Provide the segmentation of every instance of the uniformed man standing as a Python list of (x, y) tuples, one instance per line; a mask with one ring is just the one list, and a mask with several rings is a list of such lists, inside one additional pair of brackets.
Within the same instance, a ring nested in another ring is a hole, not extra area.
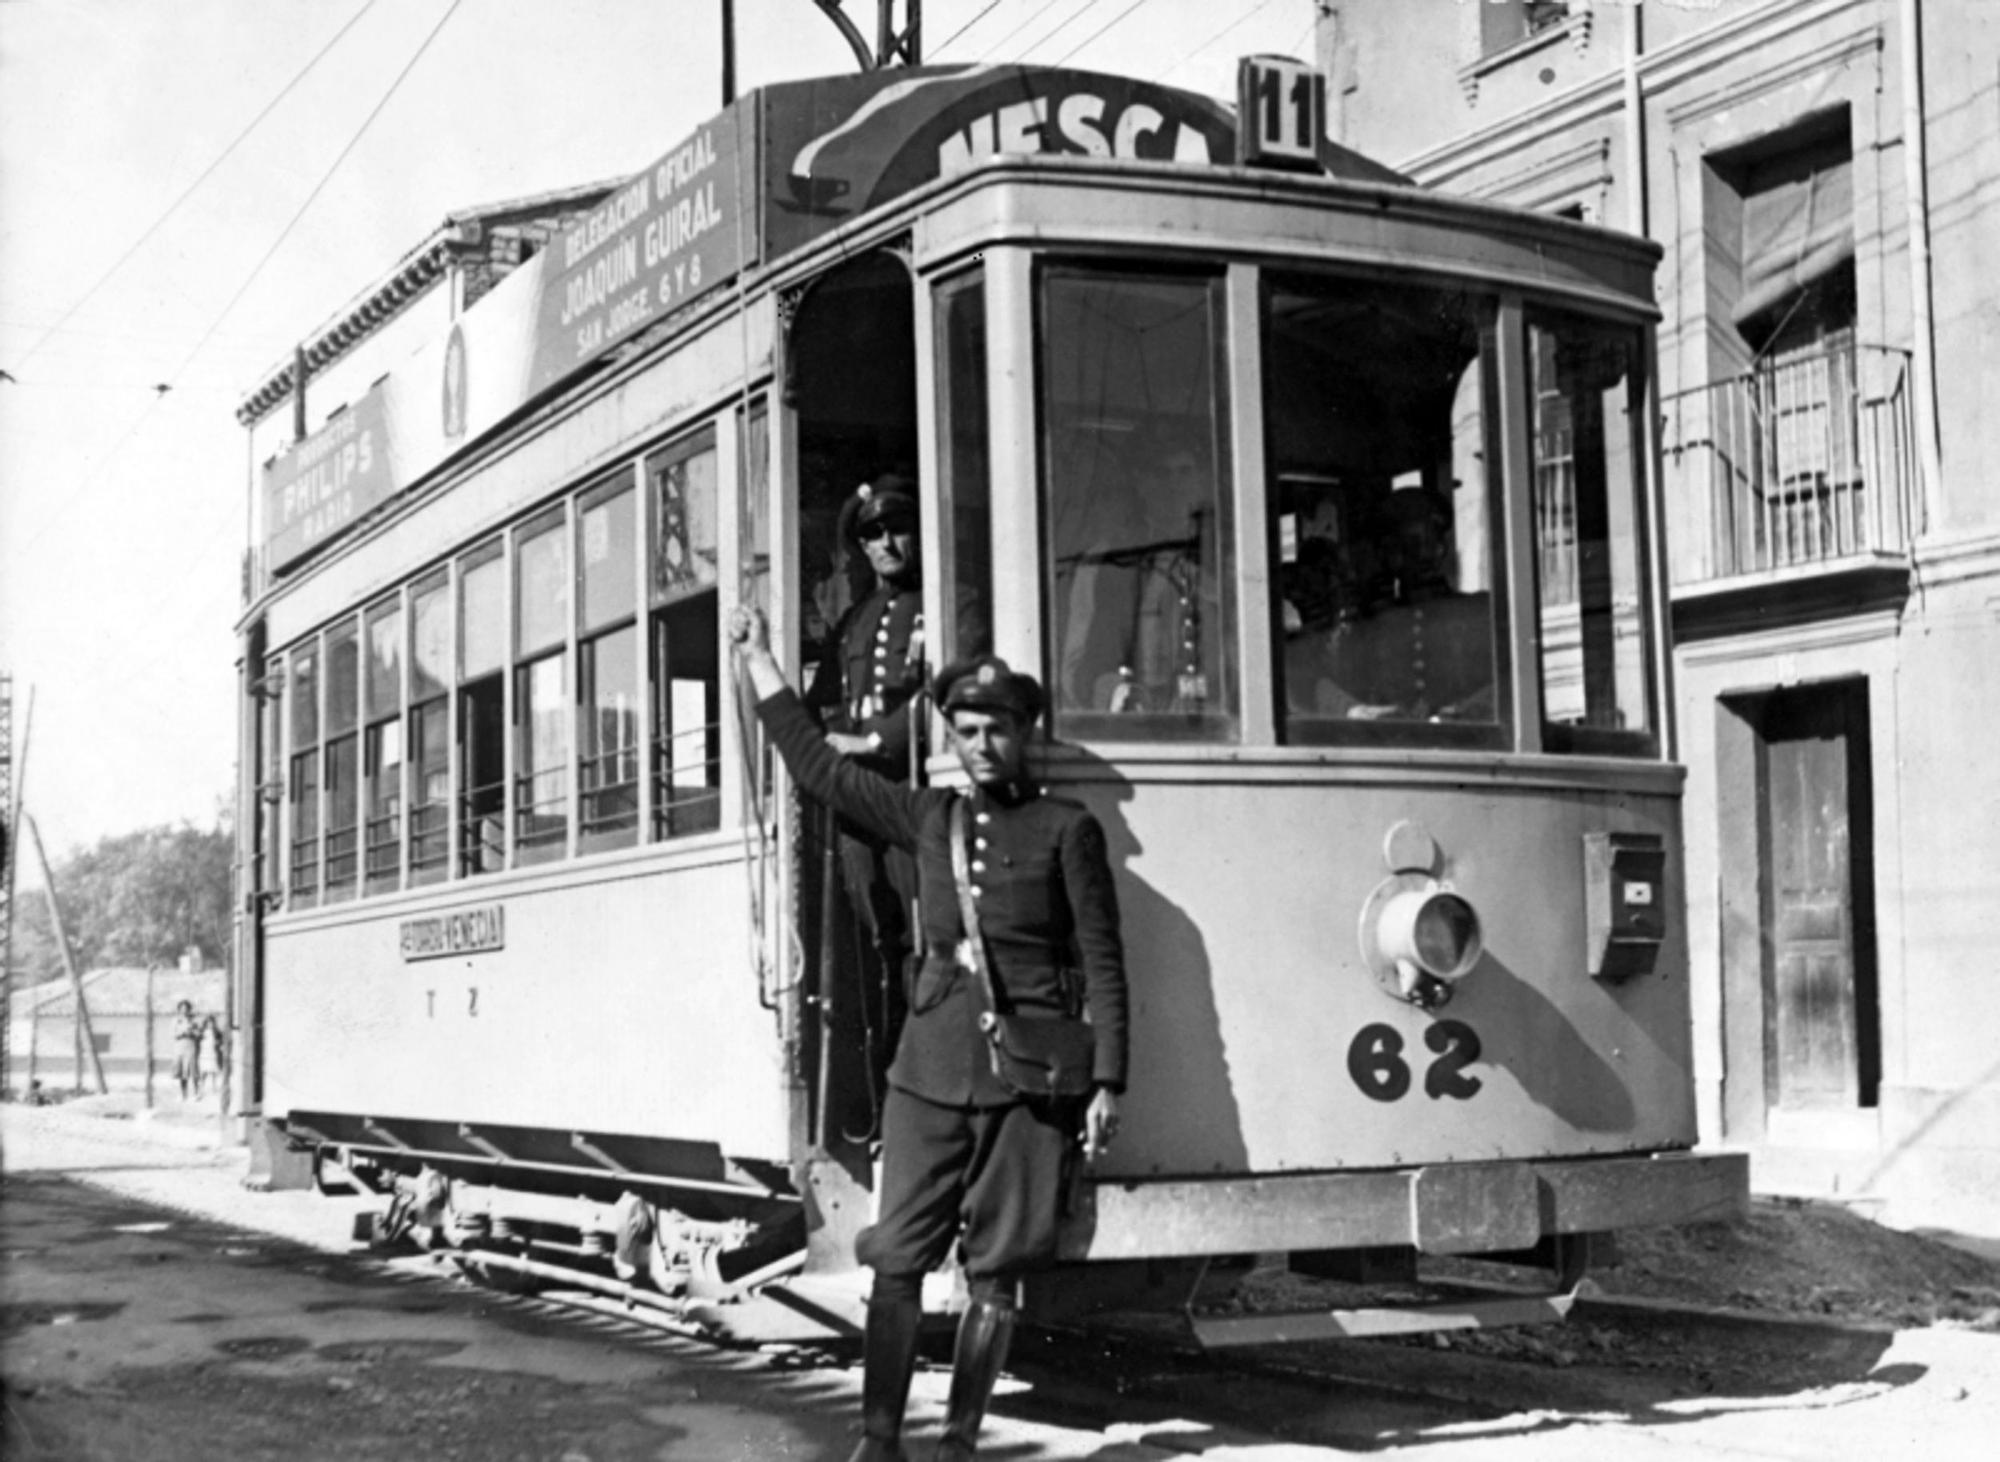
[[(804, 791), (916, 859), (923, 958), (889, 1080), (878, 1219), (857, 1241), (857, 1255), (875, 1271), (864, 1345), (864, 1436), (855, 1460), (901, 1458), (899, 1435), (917, 1349), (923, 1275), (944, 1261), (956, 1240), (970, 1296), (958, 1336), (941, 1458), (969, 1458), (1013, 1329), (1018, 1278), (1054, 1261), (1065, 1170), (1080, 1136), (1086, 1157), (1101, 1153), (1117, 1131), (1127, 1064), (1128, 1003), (1115, 892), (1102, 827), (1080, 804), (1046, 795), (1026, 774), (1026, 740), (1043, 707), (1040, 685), (991, 656), (952, 665), (932, 687), (971, 785), (964, 791), (900, 786), (834, 753), (784, 682), (759, 611), (738, 608), (730, 626), (769, 736)], [(992, 983), (1022, 1018), (1056, 1017), (1081, 1004), (1093, 1032), (1093, 1095), (1073, 1103), (1026, 1098), (1003, 1084), (992, 1071), (980, 1022), (987, 1000), (973, 972), (953, 865), (953, 807), (964, 802), (968, 878)]]
[[(910, 779), (913, 734), (909, 703), (921, 687), (925, 671), (918, 508), (911, 481), (891, 473), (859, 487), (841, 508), (839, 536), (865, 557), (874, 580), (873, 590), (846, 611), (833, 630), (803, 700), (819, 718), (833, 750), (893, 782)], [(887, 846), (841, 819), (835, 833), (844, 889), (879, 964), (868, 1028), (879, 1052), (891, 1051), (903, 1016), (902, 973), (910, 948), (908, 910), (916, 892), (915, 871), (908, 855)], [(871, 1061), (870, 1080), (880, 1081), (880, 1056)]]

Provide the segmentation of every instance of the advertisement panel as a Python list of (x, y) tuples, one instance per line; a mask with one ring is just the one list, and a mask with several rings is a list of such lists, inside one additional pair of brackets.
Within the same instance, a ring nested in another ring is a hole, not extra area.
[(267, 563), (273, 570), (293, 561), (338, 534), (400, 489), (392, 463), (386, 382), (378, 383), (344, 412), (264, 470), (264, 522)]
[(753, 93), (704, 124), (563, 232), (351, 407), (265, 469), (266, 567), (278, 572), (352, 527), (366, 514), (615, 347), (728, 282), (762, 258), (775, 257), (939, 176), (996, 156), (1046, 153), (1204, 164), (1229, 162), (1235, 141), (1231, 113), (1217, 101), (1153, 84), (1091, 73), (1016, 67), (923, 67), (781, 84)]

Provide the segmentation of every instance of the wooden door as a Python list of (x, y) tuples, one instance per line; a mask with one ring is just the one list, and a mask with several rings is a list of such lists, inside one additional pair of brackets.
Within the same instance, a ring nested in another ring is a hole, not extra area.
[(1765, 1014), (1767, 1098), (1771, 1106), (1789, 1109), (1848, 1109), (1873, 1103), (1875, 1078), (1872, 941), (1868, 904), (1866, 838), (1868, 833), (1865, 689), (1857, 685), (1806, 688), (1772, 696), (1765, 725), (1763, 795), (1767, 950)]

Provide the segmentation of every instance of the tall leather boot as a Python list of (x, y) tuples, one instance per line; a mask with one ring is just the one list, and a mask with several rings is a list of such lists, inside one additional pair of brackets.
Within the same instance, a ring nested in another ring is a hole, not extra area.
[(905, 1454), (900, 1445), (900, 1435), (918, 1348), (922, 1316), (921, 1288), (893, 1283), (885, 1285), (879, 1276), (869, 1302), (864, 1335), (863, 1438), (849, 1462), (904, 1462)]
[(957, 1462), (975, 1457), (976, 1441), (993, 1387), (1005, 1361), (1014, 1327), (1016, 1311), (1011, 1298), (980, 1297), (972, 1300), (962, 1317), (957, 1336), (946, 1423), (936, 1454), (937, 1462)]

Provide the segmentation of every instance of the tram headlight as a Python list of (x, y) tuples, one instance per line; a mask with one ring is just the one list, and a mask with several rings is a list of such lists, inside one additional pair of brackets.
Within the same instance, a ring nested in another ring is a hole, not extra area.
[(1453, 986), (1469, 974), (1483, 955), (1483, 936), (1477, 912), (1468, 900), (1430, 878), (1405, 874), (1388, 880), (1374, 892), (1364, 909), (1360, 933), (1363, 954), (1379, 982), (1398, 997), (1426, 1007), (1441, 1005), (1451, 998)]

